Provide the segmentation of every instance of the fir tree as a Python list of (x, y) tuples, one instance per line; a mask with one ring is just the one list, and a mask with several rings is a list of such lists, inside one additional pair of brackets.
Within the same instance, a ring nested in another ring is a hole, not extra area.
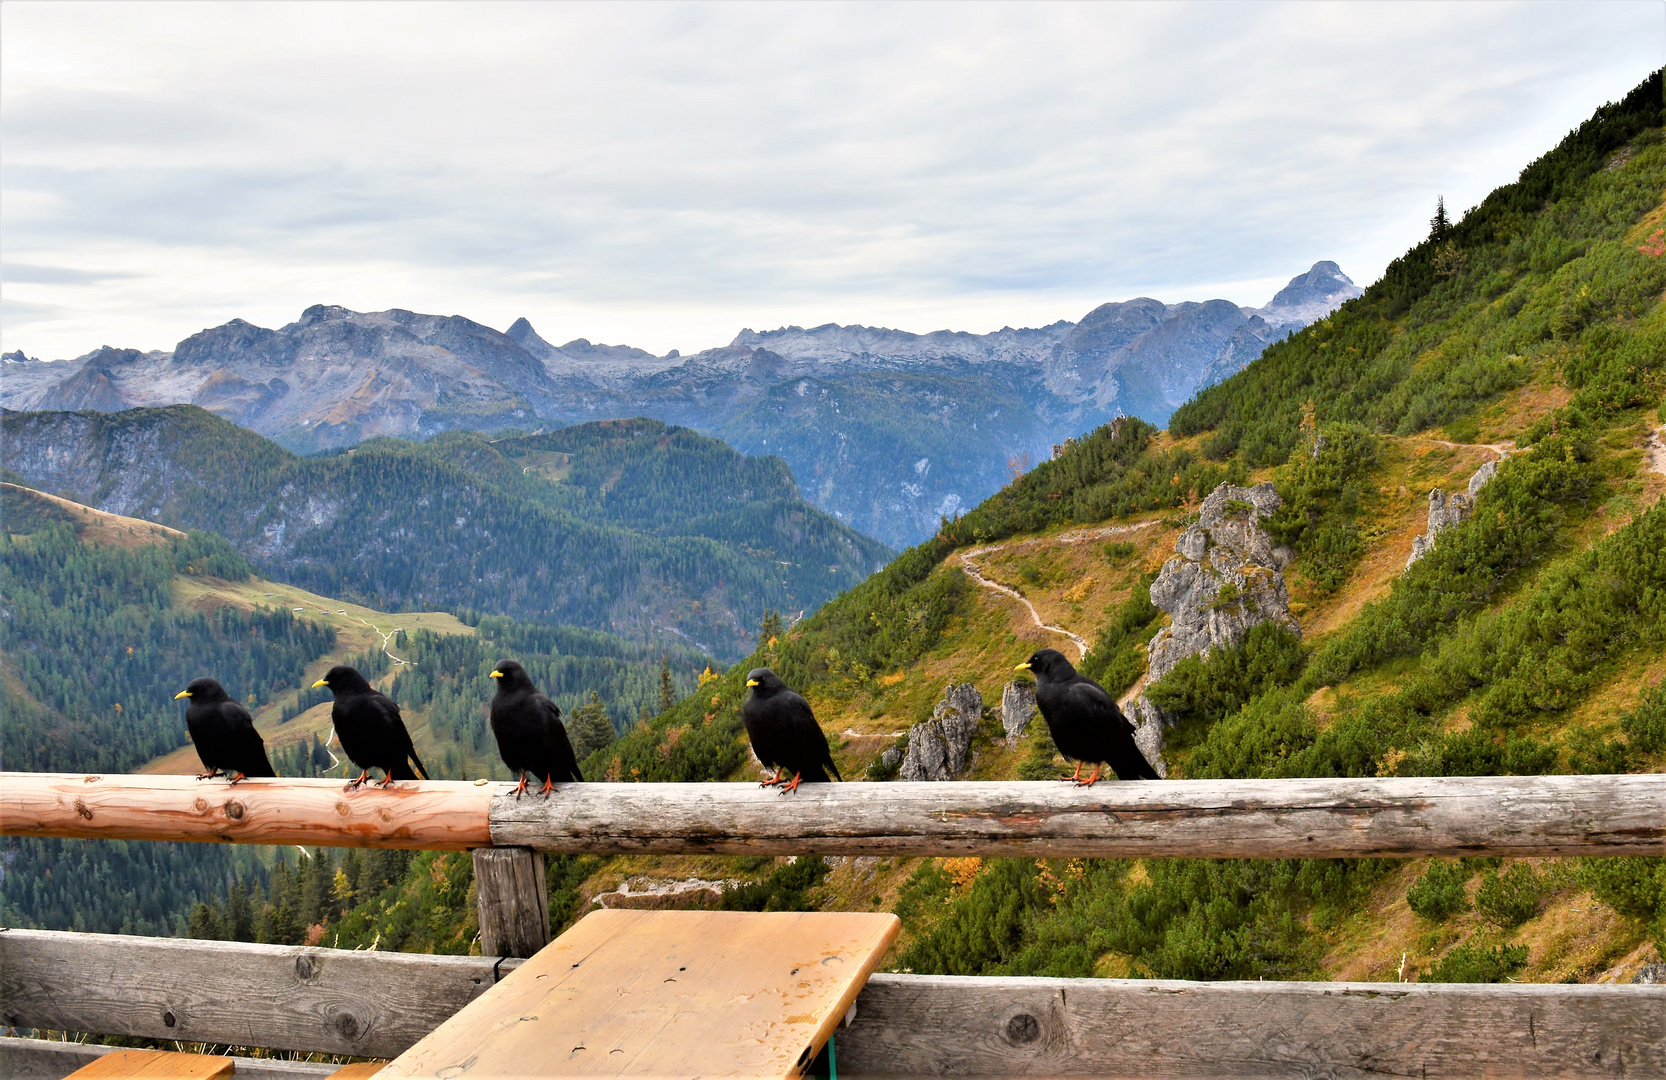
[(1437, 208), (1434, 216), (1431, 220), (1430, 239), (1435, 240), (1443, 239), (1451, 229), (1451, 224), (1445, 208), (1443, 196), (1437, 196)]
[(597, 691), (592, 690), (587, 701), (576, 710), (567, 726), (576, 757), (581, 762), (593, 752), (612, 743), (617, 737), (614, 727)]
[(667, 657), (662, 655), (658, 681), (657, 714), (663, 714), (675, 704), (677, 697), (675, 685)]

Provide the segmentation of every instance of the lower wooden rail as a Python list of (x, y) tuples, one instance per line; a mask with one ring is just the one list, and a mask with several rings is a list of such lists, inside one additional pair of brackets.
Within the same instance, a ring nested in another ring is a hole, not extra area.
[[(855, 1023), (835, 1035), (840, 1075), (909, 1077), (1078, 1076), (1173, 1078), (1372, 1077), (1397, 1076), (1593, 1077), (1666, 1075), (1666, 989), (1658, 986), (1389, 984), (997, 978), (874, 975), (858, 999)], [(395, 1056), (519, 961), (14, 930), (0, 931), (0, 1023), (19, 1029), (52, 1029), (366, 1056)], [(44, 1054), (76, 1053), (16, 1038), (0, 1040), (7, 1075), (51, 1075), (25, 1071)], [(292, 1066), (263, 1075), (325, 1075), (321, 1066)]]
[(508, 785), (437, 781), (344, 791), (341, 780), (249, 779), (235, 786), (190, 777), (0, 773), (0, 832), (10, 835), (445, 849), (516, 846), (549, 853), (869, 854), (910, 856), (1339, 857), (1438, 855), (1550, 856), (1666, 854), (1666, 776), (1657, 774), (1521, 777), (1368, 778), (1225, 781), (1102, 782), (1089, 789), (1053, 782), (831, 784), (806, 787), (786, 797), (750, 784), (564, 784), (548, 797), (511, 798)]

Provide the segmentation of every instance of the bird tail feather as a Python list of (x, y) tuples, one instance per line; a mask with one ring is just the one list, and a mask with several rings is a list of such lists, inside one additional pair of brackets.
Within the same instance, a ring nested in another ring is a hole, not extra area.
[(260, 777), (275, 778), (277, 775), (263, 747), (260, 753), (258, 766), (253, 769), (246, 770), (245, 775), (249, 777)]

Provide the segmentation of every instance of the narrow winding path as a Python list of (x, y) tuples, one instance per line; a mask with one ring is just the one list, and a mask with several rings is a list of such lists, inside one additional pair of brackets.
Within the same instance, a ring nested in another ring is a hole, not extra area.
[(1074, 544), (1134, 532), (1157, 524), (1154, 520), (1130, 525), (1120, 525), (1078, 530), (1042, 540), (1032, 539), (1012, 544), (995, 544), (974, 548), (961, 553), (958, 558), (962, 569), (979, 586), (999, 593), (1016, 600), (1026, 608), (1034, 625), (1044, 631), (1068, 638), (1078, 649), (1078, 661), (1087, 653), (1090, 644), (1083, 637), (1063, 627), (1045, 623), (1032, 603), (1017, 590), (985, 577), (973, 559), (995, 551), (1021, 547), (1043, 542), (1055, 544)]

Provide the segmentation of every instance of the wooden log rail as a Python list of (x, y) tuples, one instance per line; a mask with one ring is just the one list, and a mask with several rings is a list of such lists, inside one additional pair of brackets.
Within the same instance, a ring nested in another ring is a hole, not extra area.
[(431, 781), (346, 791), (340, 779), (250, 779), (236, 785), (172, 776), (0, 773), (0, 833), (23, 836), (205, 841), (454, 850), (510, 845), (547, 853), (656, 854), (1287, 858), (1318, 857), (1666, 855), (1666, 775), (1559, 776), (1104, 782), (1087, 789), (1054, 782), (820, 784), (784, 797), (750, 784), (565, 784), (549, 797), (512, 798), (509, 784)]
[[(1386, 1076), (1594, 1077), (1666, 1075), (1666, 987), (1641, 985), (1482, 985), (1171, 981), (918, 976), (877, 973), (858, 997), (854, 1022), (834, 1035), (840, 1075), (909, 1077), (1078, 1076), (1165, 1078), (1378, 1078)], [(379, 1057), (394, 1057), (490, 986), (519, 961), (18, 930), (0, 931), (0, 1025), (228, 1045)], [(64, 1065), (73, 1054), (65, 1045), (0, 1038), (0, 1067), (7, 1076), (55, 1074), (29, 1066), (46, 1058)], [(267, 1074), (250, 1061), (250, 1075), (324, 1076), (335, 1067), (293, 1065)]]

